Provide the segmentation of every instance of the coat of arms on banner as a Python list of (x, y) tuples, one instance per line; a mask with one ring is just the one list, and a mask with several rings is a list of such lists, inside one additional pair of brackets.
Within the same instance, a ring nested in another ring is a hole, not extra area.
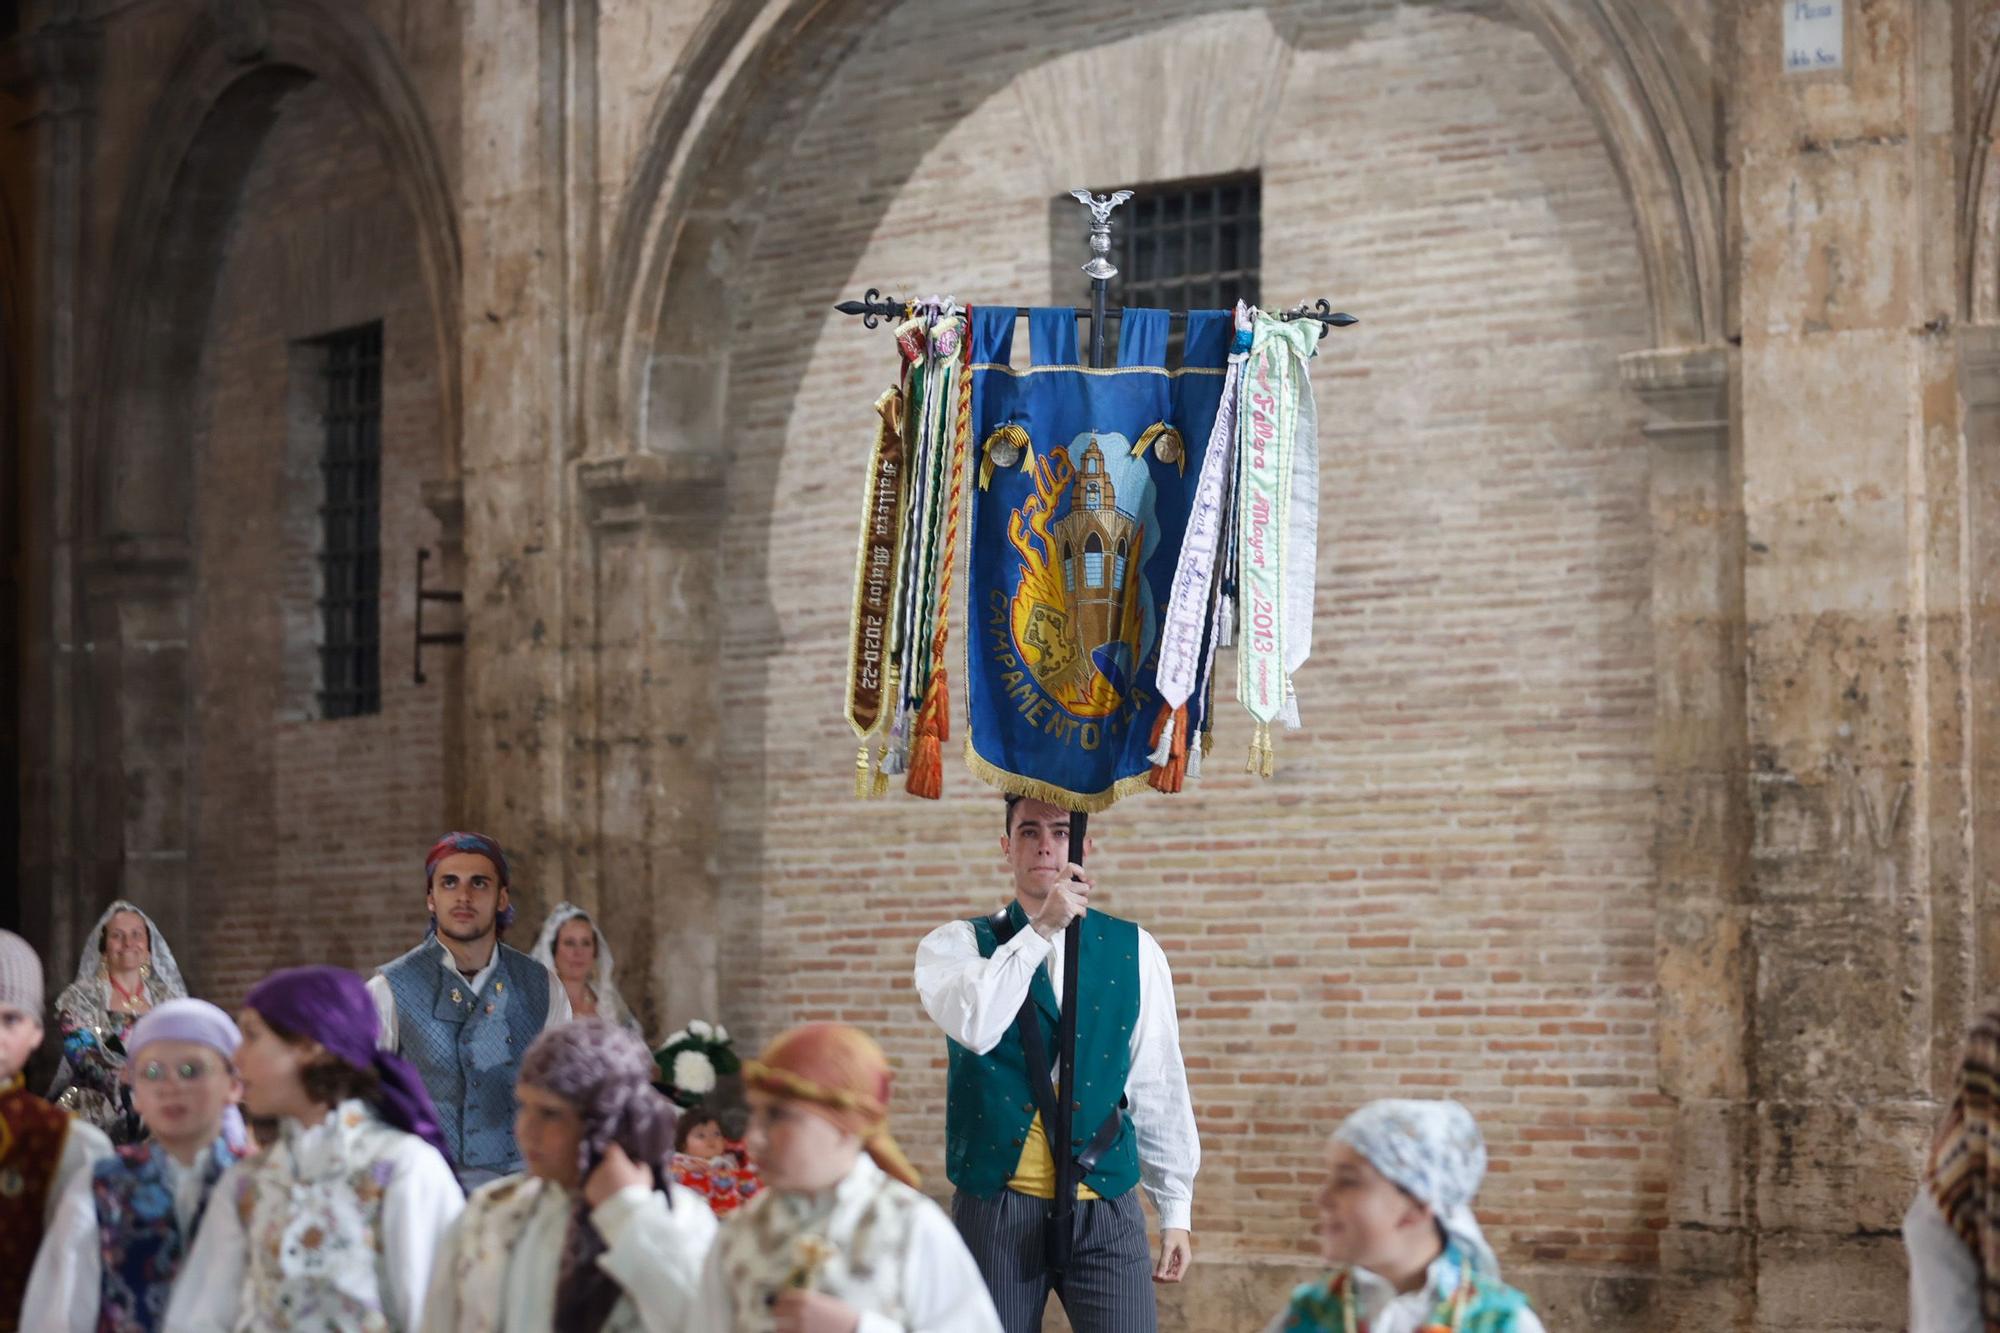
[(1162, 364), (1166, 312), (1127, 311), (1119, 367), (1091, 371), (1075, 364), (1075, 321), (1068, 310), (1036, 311), (1030, 326), (1033, 365), (1010, 365), (1014, 312), (973, 310), (973, 432), (980, 477), (973, 499), (968, 656), (969, 763), (996, 786), (1077, 808), (1101, 808), (1146, 782), (1158, 698), (1154, 686), (1161, 624), (1200, 459), (1220, 393), (1229, 328), (1224, 311), (1192, 328), (1182, 369), (1170, 373)]
[(1060, 722), (1065, 736), (1134, 708), (1139, 664), (1148, 659), (1157, 636), (1157, 607), (1141, 570), (1160, 545), (1152, 491), (1144, 462), (1130, 457), (1132, 441), (1114, 432), (1088, 432), (1036, 459), (1032, 491), (1007, 519), (1008, 541), (1021, 560), (1019, 577), (1007, 609), (1009, 645), (1021, 666), (1001, 674), (1010, 698), (1033, 698), (1036, 691), (1069, 716)]

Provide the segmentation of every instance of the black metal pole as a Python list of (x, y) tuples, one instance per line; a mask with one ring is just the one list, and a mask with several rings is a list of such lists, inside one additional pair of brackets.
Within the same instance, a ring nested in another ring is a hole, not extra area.
[[(1078, 1012), (1081, 1004), (1079, 992), (1081, 920), (1072, 920), (1065, 929), (1062, 1002), (1058, 1026), (1058, 1076), (1055, 1106), (1057, 1124), (1049, 1128), (1055, 1168), (1055, 1201), (1051, 1219), (1048, 1249), (1052, 1274), (1058, 1277), (1066, 1270), (1073, 1244), (1075, 1202), (1077, 1187), (1074, 1111), (1080, 1106), (1075, 1075)], [(1069, 860), (1081, 865), (1084, 859), (1089, 815), (1078, 810), (1070, 814)]]
[[(885, 321), (900, 320), (906, 307), (904, 302), (881, 294), (878, 289), (870, 288), (862, 299), (837, 302), (833, 308), (840, 314), (862, 318), (865, 328), (877, 328)], [(1276, 313), (1284, 320), (1315, 319), (1328, 328), (1346, 328), (1358, 323), (1358, 318), (1344, 312), (1335, 311), (1324, 297), (1309, 305), (1304, 304)], [(1185, 310), (1172, 310), (1167, 313), (1171, 322), (1186, 323), (1190, 312)], [(1108, 323), (1122, 319), (1122, 313), (1106, 309), (1101, 317)], [(1016, 319), (1029, 318), (1033, 312), (1032, 307), (1014, 307)], [(1072, 307), (1080, 317), (1094, 314), (1091, 306)], [(980, 308), (991, 310), (994, 306), (984, 305)]]
[[(1074, 1113), (1080, 1106), (1075, 1075), (1077, 1015), (1081, 1005), (1079, 990), (1081, 939), (1081, 921), (1073, 920), (1065, 930), (1062, 1003), (1058, 1031), (1058, 1096), (1056, 1102), (1056, 1125), (1049, 1127), (1056, 1170), (1056, 1197), (1051, 1219), (1050, 1268), (1059, 1274), (1066, 1268), (1072, 1245), (1074, 1210), (1077, 1187)], [(1089, 243), (1093, 258), (1082, 269), (1092, 279), (1089, 364), (1094, 369), (1105, 366), (1106, 314), (1109, 281), (1118, 271), (1109, 261), (1111, 213), (1130, 196), (1124, 190), (1110, 196), (1094, 196), (1080, 189), (1073, 195), (1091, 211), (1093, 220)], [(1080, 866), (1084, 862), (1089, 815), (1074, 810), (1070, 816), (1069, 859)]]

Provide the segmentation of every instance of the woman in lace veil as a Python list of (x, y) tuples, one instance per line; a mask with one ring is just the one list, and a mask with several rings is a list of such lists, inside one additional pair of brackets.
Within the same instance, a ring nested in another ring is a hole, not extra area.
[(613, 980), (613, 958), (605, 935), (584, 909), (562, 901), (550, 912), (530, 955), (550, 969), (565, 988), (575, 1017), (600, 1016), (645, 1039), (639, 1022), (623, 1000)]
[(57, 998), (55, 1009), (62, 1036), (63, 1060), (49, 1095), (53, 1101), (103, 1130), (117, 1144), (143, 1139), (146, 1130), (132, 1108), (129, 1089), (120, 1078), (127, 1058), (126, 1041), (136, 1020), (163, 1001), (188, 994), (172, 952), (156, 924), (134, 904), (120, 899), (106, 909), (86, 938), (75, 979)]

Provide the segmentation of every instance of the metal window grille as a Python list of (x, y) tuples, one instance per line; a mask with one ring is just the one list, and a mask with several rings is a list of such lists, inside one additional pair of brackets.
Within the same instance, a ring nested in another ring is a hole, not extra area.
[(376, 322), (316, 339), (323, 352), (322, 540), (319, 560), (321, 576), (320, 710), (325, 719), (352, 717), (380, 712), (380, 506), (382, 325)]
[(1239, 299), (1254, 303), (1259, 300), (1261, 179), (1253, 173), (1233, 177), (1137, 186), (1133, 198), (1115, 217), (1113, 261), (1121, 272), (1113, 288), (1114, 298), (1124, 306), (1178, 310), (1230, 308)]

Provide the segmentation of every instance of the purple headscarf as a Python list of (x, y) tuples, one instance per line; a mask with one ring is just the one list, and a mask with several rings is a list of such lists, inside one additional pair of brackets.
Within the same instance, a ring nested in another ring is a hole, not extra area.
[(274, 1027), (319, 1043), (329, 1053), (357, 1070), (374, 1070), (381, 1081), (376, 1106), (388, 1124), (426, 1141), (450, 1162), (450, 1155), (429, 1094), (414, 1068), (400, 1056), (376, 1048), (379, 1016), (360, 976), (345, 969), (323, 964), (281, 970), (271, 974), (251, 988), (244, 1003)]

